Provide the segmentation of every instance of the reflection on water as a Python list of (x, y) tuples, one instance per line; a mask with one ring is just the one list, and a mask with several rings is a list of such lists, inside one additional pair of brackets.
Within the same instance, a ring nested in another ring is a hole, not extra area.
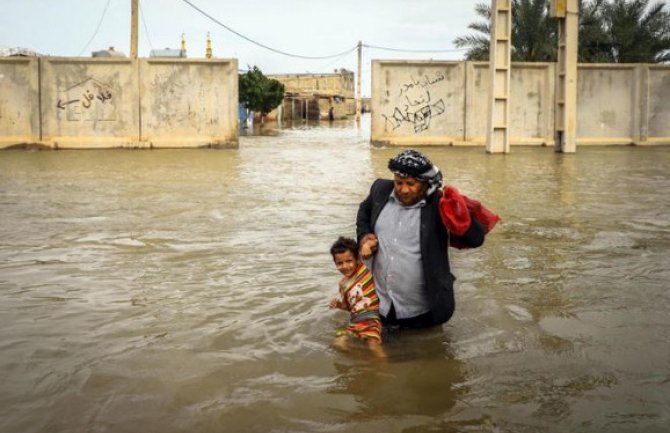
[(457, 281), (457, 313), (445, 328), (431, 331), (390, 333), (387, 338), (388, 361), (379, 363), (362, 353), (349, 356), (330, 350), (334, 330), (347, 316), (326, 307), (339, 279), (327, 251), (337, 235), (353, 235), (356, 209), (375, 177), (388, 176), (385, 162), (399, 150), (370, 148), (365, 116), (360, 130), (351, 122), (265, 126), (262, 132), (240, 137), (240, 150), (213, 150), (6, 152), (0, 153), (0, 370), (3, 380), (0, 396), (0, 432), (106, 432), (335, 431), (662, 432), (670, 427), (670, 322), (668, 318), (670, 267), (669, 176), (670, 154), (667, 148), (580, 148), (576, 155), (561, 155), (544, 148), (514, 148), (508, 156), (488, 155), (480, 148), (427, 148), (428, 154), (463, 192), (482, 199), (504, 218), (480, 250), (451, 252)]

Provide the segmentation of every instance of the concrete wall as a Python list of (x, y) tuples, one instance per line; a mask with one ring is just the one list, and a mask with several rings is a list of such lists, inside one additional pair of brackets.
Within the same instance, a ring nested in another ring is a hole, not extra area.
[[(516, 144), (529, 144), (552, 145), (554, 141), (553, 134), (554, 92), (555, 72), (554, 63), (514, 63), (511, 68), (510, 107), (510, 141)], [(488, 109), (488, 93), (490, 78), (487, 62), (466, 62), (467, 76), (465, 92), (466, 96), (466, 132), (463, 143), (455, 140), (454, 144), (467, 144), (484, 145), (486, 140), (486, 133)]]
[(649, 144), (662, 143), (670, 143), (670, 67), (660, 66), (648, 66), (647, 86), (642, 88), (643, 96), (645, 89), (648, 96), (647, 100), (642, 99), (643, 109), (647, 109), (647, 115), (641, 117), (649, 119), (646, 124), (643, 120), (641, 126), (643, 132), (641, 138)]
[(372, 61), (372, 101), (371, 138), (373, 142), (404, 145), (423, 144), (445, 144), (464, 140), (465, 132), (465, 62), (405, 61)]
[(139, 93), (137, 63), (127, 59), (112, 58), (90, 59), (54, 58), (40, 58), (40, 65), (42, 124), (42, 143), (57, 148), (98, 148), (131, 146), (140, 141), (139, 126)]
[(510, 109), (510, 141), (519, 144), (531, 144), (554, 145), (554, 123), (555, 101), (554, 93), (555, 83), (555, 71), (554, 64), (546, 63), (513, 63), (511, 70)]
[(216, 147), (226, 147), (233, 143), (237, 143), (239, 130), (237, 61), (223, 60), (142, 59), (140, 63), (140, 85), (142, 98), (141, 109), (141, 133), (144, 141), (155, 147), (177, 147), (210, 145)]
[(577, 93), (577, 140), (579, 144), (633, 144), (635, 134), (634, 130), (635, 118), (639, 106), (636, 102), (636, 70), (635, 65), (581, 65), (578, 70)]
[[(484, 145), (487, 121), (489, 77), (487, 62), (391, 61), (374, 60), (372, 66), (372, 122), (371, 141), (375, 144), (408, 145)], [(670, 144), (670, 66), (661, 65), (581, 64), (578, 70), (577, 144)], [(511, 71), (510, 112), (510, 140), (513, 145), (554, 145), (554, 128), (556, 68), (554, 63), (513, 63)]]
[(236, 147), (238, 142), (237, 104), (238, 99), (237, 60), (133, 60), (122, 58), (65, 58), (44, 57), (21, 59), (0, 59), (0, 149), (29, 143), (55, 148), (162, 147)]
[(39, 85), (38, 76), (38, 60), (34, 57), (17, 57), (4, 59), (0, 64), (0, 148), (27, 143), (39, 142), (40, 136)]

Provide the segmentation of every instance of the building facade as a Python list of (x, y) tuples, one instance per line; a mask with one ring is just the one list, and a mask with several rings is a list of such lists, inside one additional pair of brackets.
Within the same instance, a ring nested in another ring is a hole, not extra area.
[(299, 119), (314, 120), (342, 119), (355, 114), (354, 73), (345, 69), (338, 69), (334, 73), (314, 74), (294, 74), (272, 75), (267, 76), (281, 82), (285, 87), (285, 97), (281, 109), (271, 112), (267, 117), (268, 119), (295, 120)]

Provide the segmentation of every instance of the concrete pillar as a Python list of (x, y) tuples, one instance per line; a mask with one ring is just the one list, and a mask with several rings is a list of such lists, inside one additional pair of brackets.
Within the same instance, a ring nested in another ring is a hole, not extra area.
[(555, 135), (555, 148), (557, 152), (572, 153), (576, 152), (577, 88), (578, 35), (578, 0), (552, 0), (550, 8), (550, 15), (558, 18), (559, 33), (558, 38), (558, 50), (556, 88)]
[(647, 143), (649, 134), (649, 66), (645, 64), (638, 64), (635, 68), (635, 92), (634, 101), (638, 108), (637, 110), (634, 110), (634, 134), (633, 141), (635, 145), (643, 145)]
[(489, 60), (489, 74), (490, 78), (486, 146), (486, 151), (490, 153), (509, 153), (509, 110), (511, 55), (511, 31), (512, 19), (511, 0), (492, 0), (491, 34)]
[(139, 0), (131, 0), (131, 28), (130, 59), (138, 59), (138, 20)]

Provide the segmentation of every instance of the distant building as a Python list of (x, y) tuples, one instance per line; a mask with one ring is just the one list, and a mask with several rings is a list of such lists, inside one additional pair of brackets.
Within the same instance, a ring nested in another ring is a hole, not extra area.
[(182, 49), (176, 49), (167, 48), (163, 49), (155, 49), (150, 51), (150, 57), (155, 58), (186, 58), (187, 56), (186, 50)]
[(110, 46), (109, 48), (105, 50), (101, 50), (92, 52), (92, 57), (114, 57), (123, 58), (127, 57), (125, 54), (119, 51), (116, 51), (114, 47)]
[(180, 49), (164, 48), (166, 49), (152, 49), (150, 52), (150, 57), (155, 58), (187, 58), (186, 41), (185, 36), (183, 33), (181, 36)]
[[(283, 83), (285, 87), (285, 96), (281, 112), (284, 120), (301, 118), (313, 120), (334, 118), (339, 120), (355, 113), (354, 78), (354, 73), (343, 68), (332, 73), (268, 75), (269, 78), (275, 79)], [(276, 113), (271, 113), (267, 116), (270, 120)]]
[(11, 57), (15, 56), (22, 57), (34, 57), (40, 55), (36, 51), (26, 48), (17, 47), (15, 48), (0, 48), (0, 57)]

